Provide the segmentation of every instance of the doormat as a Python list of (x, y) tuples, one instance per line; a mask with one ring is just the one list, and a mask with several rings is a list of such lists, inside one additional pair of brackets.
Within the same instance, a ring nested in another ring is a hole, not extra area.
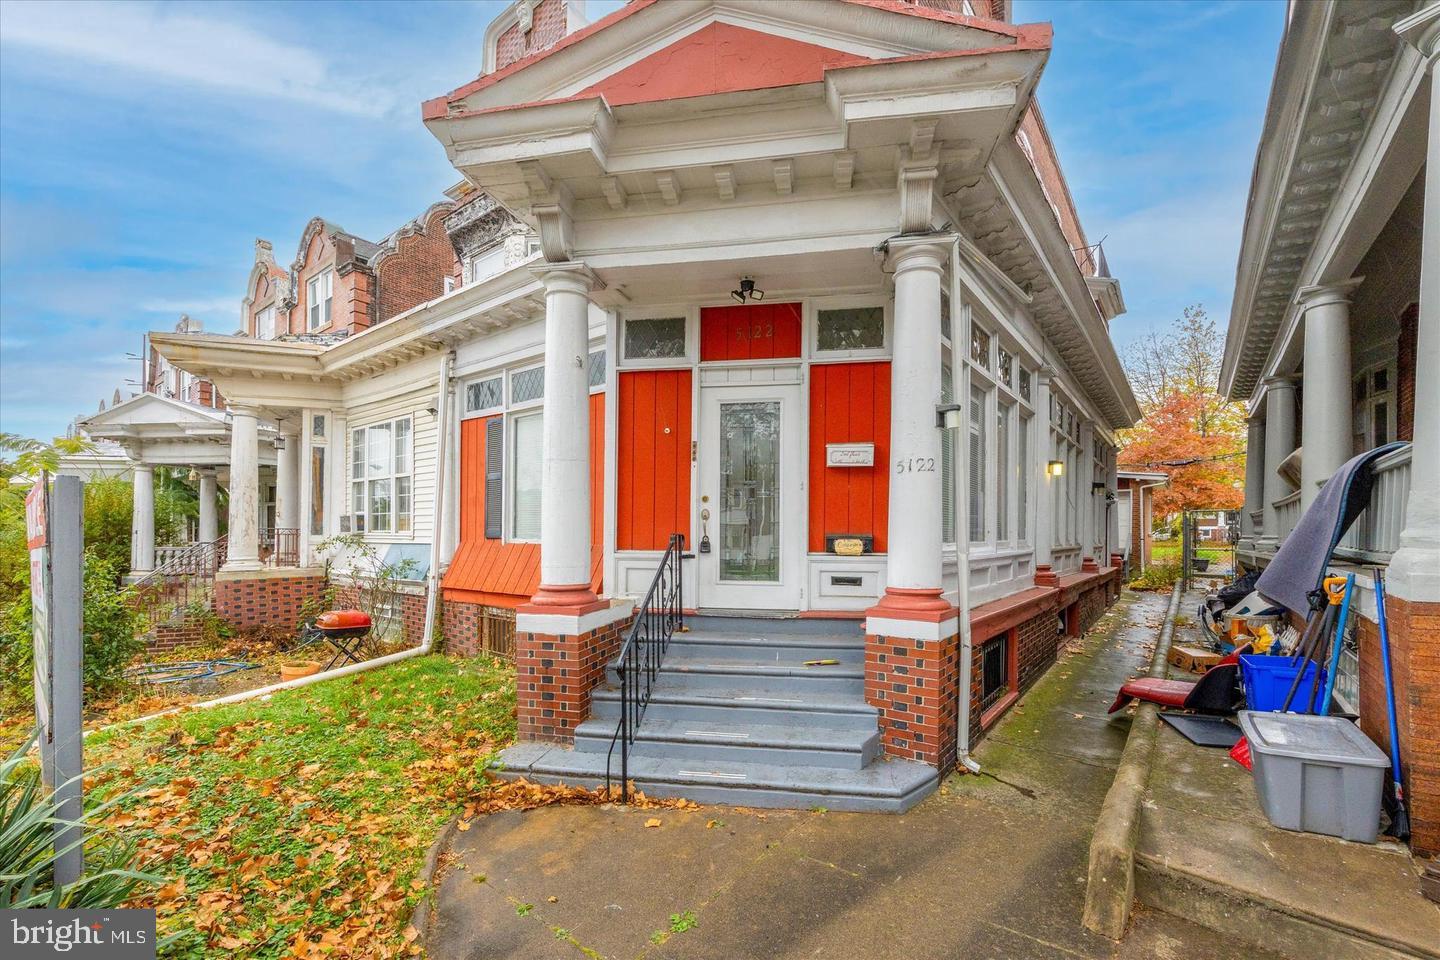
[(1239, 727), (1224, 717), (1170, 713), (1162, 713), (1161, 718), (1192, 743), (1202, 746), (1229, 749), (1242, 737)]

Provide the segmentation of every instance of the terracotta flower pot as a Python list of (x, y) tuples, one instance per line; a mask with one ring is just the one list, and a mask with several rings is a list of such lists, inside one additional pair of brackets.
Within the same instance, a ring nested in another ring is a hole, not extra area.
[(281, 664), (280, 672), (282, 681), (289, 681), (313, 675), (319, 673), (322, 665), (317, 661), (295, 661)]

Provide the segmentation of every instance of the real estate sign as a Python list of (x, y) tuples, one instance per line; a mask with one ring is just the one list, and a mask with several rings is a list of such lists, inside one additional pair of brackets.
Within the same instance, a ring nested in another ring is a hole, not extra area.
[(54, 842), (57, 853), (55, 880), (58, 886), (78, 879), (83, 869), (82, 828), (78, 826), (83, 810), (82, 779), (82, 618), (83, 482), (73, 477), (57, 477), (52, 484), (44, 472), (26, 496), (27, 541), (30, 557), (34, 663), (34, 691), (43, 777), (47, 787), (55, 791), (59, 800)]

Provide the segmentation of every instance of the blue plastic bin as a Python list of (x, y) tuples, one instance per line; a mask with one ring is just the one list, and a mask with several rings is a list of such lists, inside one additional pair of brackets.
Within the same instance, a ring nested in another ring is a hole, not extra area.
[[(1291, 709), (1298, 712), (1310, 712), (1322, 710), (1321, 700), (1326, 681), (1327, 671), (1308, 659), (1297, 664), (1291, 656), (1262, 655), (1241, 655), (1239, 662), (1247, 709), (1260, 712), (1277, 711), (1283, 709), (1285, 698), (1302, 664), (1306, 670), (1291, 704)], [(1307, 700), (1313, 696), (1313, 707)], [(1319, 670), (1318, 684), (1315, 678)]]

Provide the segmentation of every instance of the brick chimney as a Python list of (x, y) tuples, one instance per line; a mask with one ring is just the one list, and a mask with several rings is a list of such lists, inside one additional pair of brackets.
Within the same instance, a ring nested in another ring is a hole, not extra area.
[(488, 28), (486, 34), (486, 72), (494, 72), (512, 63), (553, 46), (568, 34), (585, 25), (584, 0), (515, 0)]

